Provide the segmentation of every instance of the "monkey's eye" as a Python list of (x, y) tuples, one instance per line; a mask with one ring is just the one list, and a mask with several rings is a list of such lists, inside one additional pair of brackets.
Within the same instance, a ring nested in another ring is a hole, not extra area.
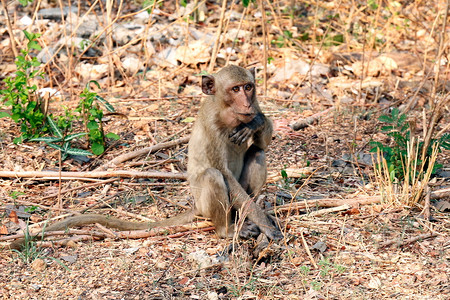
[(244, 87), (245, 90), (247, 91), (251, 91), (253, 89), (253, 85), (251, 84), (246, 84)]
[(232, 86), (232, 91), (235, 92), (239, 92), (240, 88), (239, 86), (234, 86), (233, 88)]

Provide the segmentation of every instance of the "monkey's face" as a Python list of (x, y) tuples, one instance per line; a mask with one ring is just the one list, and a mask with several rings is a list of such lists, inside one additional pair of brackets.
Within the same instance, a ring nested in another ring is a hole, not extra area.
[(212, 100), (216, 102), (219, 108), (222, 121), (230, 127), (234, 124), (247, 123), (253, 120), (258, 110), (256, 102), (255, 83), (255, 78), (254, 69), (249, 70), (233, 65), (231, 65), (224, 68), (216, 74), (212, 75), (206, 75), (202, 76), (202, 91), (208, 95), (213, 96)]
[(226, 97), (228, 101), (227, 102), (235, 116), (239, 121), (243, 123), (247, 123), (251, 121), (255, 117), (256, 111), (255, 106), (254, 108), (255, 88), (253, 82), (244, 82), (246, 83), (232, 85), (226, 88), (225, 94), (229, 97)]

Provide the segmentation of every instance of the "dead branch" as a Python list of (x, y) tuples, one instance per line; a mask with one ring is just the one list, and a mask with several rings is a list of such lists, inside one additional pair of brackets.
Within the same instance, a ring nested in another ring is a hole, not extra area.
[(289, 126), (294, 130), (297, 131), (301, 129), (303, 129), (311, 125), (319, 120), (319, 118), (325, 115), (334, 110), (334, 107), (332, 107), (320, 112), (315, 114), (311, 116), (300, 120)]
[(403, 246), (407, 244), (411, 243), (425, 239), (430, 238), (437, 236), (437, 233), (432, 233), (423, 234), (421, 235), (406, 239), (402, 241), (399, 241), (399, 239), (394, 239), (386, 241), (387, 242), (380, 243), (379, 248), (382, 248), (390, 245), (395, 244), (399, 247)]
[(72, 242), (89, 241), (93, 240), (97, 237), (90, 235), (76, 235), (78, 236), (74, 236), (67, 238), (58, 240), (48, 241), (37, 241), (36, 243), (37, 247), (55, 247), (53, 246), (63, 247), (67, 246), (69, 242)]
[(303, 230), (300, 231), (300, 232), (302, 240), (302, 243), (307, 254), (309, 259), (310, 259), (311, 263), (314, 267), (316, 269), (318, 269), (318, 267), (312, 255), (308, 245), (304, 237)]
[(13, 29), (7, 7), (7, 3), (5, 0), (1, 0), (5, 15), (7, 24), (7, 28), (10, 39), (11, 44), (11, 48), (14, 55), (14, 57), (18, 57), (19, 53), (17, 49), (16, 43), (14, 35)]
[(438, 199), (446, 197), (450, 197), (450, 188), (445, 188), (443, 189), (437, 190), (432, 192), (430, 196), (430, 199)]
[(343, 205), (320, 210), (314, 211), (308, 214), (308, 216), (315, 216), (313, 217), (320, 216), (326, 214), (349, 209), (352, 207), (349, 204), (345, 203)]
[[(75, 180), (87, 178), (106, 178), (113, 177), (136, 178), (143, 178), (166, 179), (175, 179), (186, 180), (187, 176), (185, 173), (157, 172), (159, 171), (145, 172), (121, 170), (115, 171), (98, 171), (76, 172), (61, 172), (61, 179), (66, 180)], [(0, 171), (0, 177), (15, 178), (31, 178), (39, 180), (59, 179), (59, 172), (45, 171)]]
[[(71, 229), (67, 229), (69, 230), (60, 231), (56, 231), (44, 232), (43, 234), (39, 232), (31, 233), (32, 236), (37, 235), (39, 239), (42, 235), (45, 237), (53, 236), (74, 235), (88, 235), (97, 237), (102, 238), (106, 238), (108, 235), (105, 233), (89, 230)], [(18, 234), (0, 237), (0, 241), (4, 241), (11, 240), (20, 239), (25, 237), (25, 233), (18, 233)]]
[[(66, 193), (81, 189), (86, 188), (94, 187), (100, 185), (110, 183), (117, 180), (117, 178), (111, 178), (113, 179), (104, 180), (92, 183), (85, 185), (79, 186), (74, 188), (66, 189), (61, 191), (61, 195)], [(60, 194), (59, 193), (55, 193), (41, 198), (41, 200), (45, 200), (51, 198), (56, 197)]]
[(136, 239), (143, 238), (152, 237), (160, 235), (171, 235), (177, 233), (189, 231), (196, 230), (213, 226), (213, 223), (209, 221), (203, 221), (199, 222), (186, 225), (173, 226), (169, 227), (154, 228), (150, 230), (123, 231), (116, 232), (118, 238), (129, 239)]
[(269, 212), (273, 212), (275, 209), (276, 213), (286, 211), (300, 209), (319, 207), (336, 207), (341, 206), (346, 204), (352, 207), (360, 205), (372, 204), (380, 202), (383, 198), (380, 196), (367, 196), (363, 197), (354, 199), (336, 199), (332, 198), (322, 199), (307, 200), (299, 202), (296, 202), (280, 206), (274, 208), (270, 208)]
[(123, 154), (117, 157), (105, 164), (99, 167), (93, 172), (105, 170), (112, 167), (115, 167), (121, 163), (139, 156), (154, 152), (163, 149), (172, 147), (180, 144), (187, 143), (190, 137), (188, 136), (176, 140), (157, 144), (152, 146), (141, 149), (131, 152)]

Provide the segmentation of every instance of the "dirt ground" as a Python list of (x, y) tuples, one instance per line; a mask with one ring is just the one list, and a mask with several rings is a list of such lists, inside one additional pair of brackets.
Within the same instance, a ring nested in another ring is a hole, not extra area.
[[(0, 292), (5, 299), (450, 299), (450, 208), (437, 208), (436, 203), (449, 203), (449, 195), (432, 199), (431, 218), (422, 218), (423, 196), (417, 205), (408, 206), (380, 197), (381, 187), (371, 164), (361, 156), (369, 155), (371, 140), (392, 145), (392, 140), (380, 130), (379, 116), (389, 114), (393, 108), (405, 109), (414, 134), (422, 140), (436, 103), (443, 103), (440, 121), (433, 125), (435, 133), (449, 133), (448, 39), (440, 42), (437, 33), (448, 33), (449, 28), (431, 30), (435, 16), (445, 17), (443, 0), (428, 6), (421, 2), (401, 1), (402, 9), (393, 14), (397, 3), (375, 1), (382, 8), (369, 10), (368, 4), (356, 3), (360, 10), (353, 11), (351, 2), (299, 3), (297, 27), (312, 35), (345, 32), (338, 24), (372, 24), (374, 40), (383, 32), (386, 40), (374, 46), (374, 55), (360, 59), (368, 53), (363, 41), (372, 42), (371, 37), (362, 34), (343, 45), (324, 45), (307, 38), (299, 47), (301, 32), (283, 40), (281, 28), (289, 29), (292, 21), (284, 10), (291, 1), (274, 3), (274, 14), (267, 14), (270, 39), (284, 43), (281, 48), (271, 43), (269, 53), (278, 69), (286, 69), (300, 60), (319, 65), (326, 73), (279, 75), (272, 68), (264, 91), (261, 27), (254, 17), (259, 8), (256, 4), (249, 4), (249, 20), (243, 23), (243, 29), (256, 31), (255, 35), (237, 42), (237, 64), (247, 66), (258, 62), (258, 94), (262, 111), (272, 119), (275, 131), (267, 155), (269, 181), (256, 202), (268, 211), (274, 211), (285, 239), (270, 244), (255, 257), (256, 240), (238, 241), (219, 239), (211, 227), (185, 227), (182, 231), (166, 229), (146, 238), (118, 237), (116, 232), (95, 225), (80, 228), (78, 232), (46, 238), (40, 247), (18, 253), (5, 249), (12, 237), (28, 226), (35, 232), (41, 232), (46, 221), (82, 212), (97, 213), (137, 221), (164, 219), (177, 214), (193, 204), (188, 183), (183, 179), (122, 176), (59, 178), (8, 176), (0, 177)], [(59, 166), (59, 152), (41, 143), (14, 144), (13, 139), (19, 135), (20, 127), (9, 118), (0, 118), (0, 172), (53, 171), (90, 172), (125, 153), (189, 136), (202, 99), (199, 72), (207, 70), (207, 63), (201, 61), (168, 67), (156, 62), (147, 64), (153, 77), (121, 75), (110, 85), (107, 74), (98, 80), (103, 88), (97, 92), (115, 107), (117, 113), (104, 115), (103, 130), (120, 135), (119, 141), (109, 140), (104, 155), (90, 157), (69, 157)], [(178, 144), (125, 161), (108, 171), (185, 173), (188, 158), (186, 142)], [(80, 72), (69, 80), (66, 71), (54, 69), (49, 77), (49, 83), (64, 77), (65, 84), (51, 86), (64, 91), (62, 99), (51, 99), (50, 108), (53, 114), (62, 113), (62, 105), (74, 109), (79, 101), (77, 96), (87, 82)], [(443, 168), (429, 180), (431, 192), (450, 187), (450, 151), (444, 149), (436, 158)], [(221, 8), (219, 1), (206, 1), (208, 20), (185, 24), (200, 30), (215, 32)], [(14, 72), (13, 56), (8, 43), (1, 43), (2, 79)], [(315, 120), (296, 132), (289, 125), (309, 117)], [(166, 14), (175, 14), (176, 1), (167, 1), (167, 7), (159, 7)], [(172, 28), (168, 15), (161, 14), (158, 22)], [(19, 9), (13, 20), (17, 25), (19, 17), (33, 9)], [(126, 4), (123, 14), (137, 10), (137, 4)], [(413, 20), (408, 26), (393, 30), (406, 19)], [(231, 21), (227, 30), (239, 27), (239, 21)], [(243, 12), (240, 1), (230, 11)], [(160, 52), (171, 44), (162, 44), (155, 48)], [(356, 68), (362, 65), (366, 73), (360, 76)], [(395, 67), (384, 62), (389, 58), (396, 63)], [(40, 31), (51, 30), (48, 25), (41, 25)], [(437, 56), (443, 42), (445, 54)], [(312, 201), (325, 199), (332, 205)], [(125, 45), (128, 54), (136, 49)], [(6, 28), (1, 38), (9, 39)], [(436, 57), (447, 63), (435, 64)], [(105, 11), (97, 7), (97, 16)], [(223, 64), (219, 59), (215, 72)], [(55, 240), (65, 239), (63, 246)], [(56, 5), (43, 1), (49, 8)], [(76, 146), (86, 147), (81, 140)]]

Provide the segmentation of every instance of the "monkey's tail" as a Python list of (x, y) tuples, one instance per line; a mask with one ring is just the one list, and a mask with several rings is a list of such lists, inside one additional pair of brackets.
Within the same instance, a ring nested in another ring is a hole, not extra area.
[[(70, 217), (51, 225), (44, 229), (46, 232), (64, 230), (74, 227), (98, 223), (108, 228), (115, 228), (121, 230), (135, 230), (150, 229), (158, 227), (164, 227), (188, 224), (194, 220), (195, 215), (194, 211), (190, 209), (174, 217), (155, 222), (135, 222), (127, 221), (116, 218), (98, 214), (87, 214)], [(10, 249), (20, 250), (25, 243), (25, 239), (19, 239), (12, 242), (8, 247)], [(35, 234), (30, 236), (31, 241), (41, 234)]]

